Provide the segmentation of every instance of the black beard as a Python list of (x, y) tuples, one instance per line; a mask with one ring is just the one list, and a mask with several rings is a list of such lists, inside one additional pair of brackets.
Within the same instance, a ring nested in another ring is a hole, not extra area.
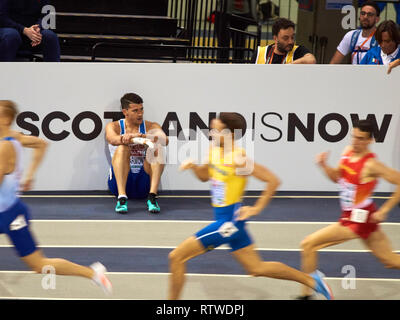
[(375, 24), (370, 24), (367, 22), (368, 23), (363, 24), (365, 23), (361, 23), (362, 30), (363, 29), (369, 29), (373, 28)]
[(277, 45), (277, 49), (281, 52), (282, 52), (286, 54), (290, 51), (292, 50), (285, 50), (287, 49), (278, 42)]

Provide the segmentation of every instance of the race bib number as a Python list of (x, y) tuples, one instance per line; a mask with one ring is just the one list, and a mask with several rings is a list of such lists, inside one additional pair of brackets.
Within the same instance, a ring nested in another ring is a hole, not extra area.
[(143, 158), (131, 157), (130, 160), (130, 164), (131, 172), (135, 174), (140, 172), (140, 171), (143, 166), (143, 162), (144, 162)]
[(226, 238), (230, 237), (235, 233), (239, 230), (238, 229), (233, 223), (229, 221), (230, 222), (226, 222), (223, 224), (221, 226), (218, 230), (222, 237)]
[(343, 209), (350, 209), (353, 207), (355, 195), (356, 193), (356, 185), (347, 182), (342, 179), (340, 182), (340, 197), (341, 205)]
[(350, 220), (350, 221), (358, 223), (366, 223), (368, 218), (369, 211), (368, 210), (358, 209), (353, 209), (351, 213)]
[(221, 206), (225, 204), (225, 183), (220, 181), (215, 180), (211, 180), (211, 188), (212, 202), (214, 205)]

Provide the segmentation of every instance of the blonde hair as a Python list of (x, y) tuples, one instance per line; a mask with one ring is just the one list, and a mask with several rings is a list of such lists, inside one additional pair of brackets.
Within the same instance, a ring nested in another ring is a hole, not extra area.
[(15, 118), (18, 113), (17, 105), (12, 101), (10, 100), (0, 100), (0, 108), (2, 115), (7, 117), (10, 118), (11, 121), (14, 121)]

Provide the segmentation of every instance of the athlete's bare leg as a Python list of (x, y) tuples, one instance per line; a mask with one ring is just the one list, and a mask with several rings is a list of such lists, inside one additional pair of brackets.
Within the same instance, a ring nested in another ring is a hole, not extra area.
[(315, 280), (309, 275), (300, 271), (290, 267), (280, 262), (268, 262), (262, 261), (258, 253), (255, 249), (255, 245), (250, 245), (246, 247), (233, 252), (232, 253), (233, 257), (238, 261), (239, 261), (246, 271), (251, 275), (257, 277), (263, 276), (278, 279), (295, 281), (300, 283), (308, 287), (313, 288), (315, 287)]
[(400, 269), (400, 255), (394, 253), (391, 245), (389, 240), (383, 231), (378, 229), (378, 230), (374, 232), (370, 235), (368, 239), (364, 240), (363, 241), (367, 247), (371, 250), (372, 254), (377, 257), (382, 264), (387, 268), (391, 268)]
[(94, 271), (89, 267), (83, 266), (76, 264), (64, 259), (56, 258), (48, 258), (44, 256), (41, 250), (36, 250), (35, 252), (27, 256), (21, 258), (22, 261), (28, 265), (31, 269), (37, 273), (42, 273), (44, 267), (49, 266), (53, 267), (57, 275), (64, 275), (79, 276), (87, 278), (92, 279), (94, 275)]
[(126, 195), (126, 184), (130, 168), (130, 151), (129, 146), (121, 145), (117, 147), (112, 160), (112, 164), (117, 184), (118, 190), (118, 195)]
[[(308, 274), (314, 272), (317, 268), (318, 262), (317, 255), (317, 251), (323, 248), (339, 244), (349, 240), (358, 238), (360, 237), (350, 229), (339, 224), (340, 223), (336, 223), (315, 232), (305, 238), (301, 243), (302, 253), (301, 252), (302, 260), (302, 271)], [(302, 291), (302, 295), (311, 295), (312, 291), (307, 287), (303, 287)]]
[(191, 259), (197, 256), (206, 252), (205, 248), (203, 246), (199, 240), (198, 240), (193, 236), (183, 242), (169, 254), (169, 265), (170, 269), (169, 288), (168, 299), (173, 300), (179, 299), (182, 290), (185, 282), (186, 262)]
[(163, 156), (164, 155), (163, 148), (159, 148), (147, 157), (144, 163), (144, 168), (145, 172), (150, 176), (151, 185), (150, 183), (150, 191), (148, 192), (152, 193), (157, 194), (162, 173), (163, 173), (165, 165), (165, 162)]

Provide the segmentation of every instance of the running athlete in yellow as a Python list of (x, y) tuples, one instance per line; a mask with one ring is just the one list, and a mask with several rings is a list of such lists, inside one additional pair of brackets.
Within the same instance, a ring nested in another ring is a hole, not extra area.
[[(244, 150), (234, 144), (234, 130), (243, 130), (245, 125), (244, 120), (241, 116), (235, 113), (221, 113), (219, 117), (211, 122), (211, 136), (213, 141), (210, 150), (208, 163), (201, 165), (196, 165), (191, 159), (181, 164), (181, 170), (192, 170), (202, 182), (210, 181), (211, 185), (212, 201), (216, 221), (187, 239), (169, 254), (170, 270), (169, 299), (178, 299), (184, 286), (185, 276), (185, 265), (188, 260), (213, 249), (223, 244), (229, 244), (233, 256), (245, 269), (251, 276), (262, 276), (280, 279), (296, 281), (305, 285), (324, 295), (328, 299), (332, 299), (332, 293), (317, 271), (310, 275), (299, 271), (279, 262), (263, 262), (260, 257), (246, 229), (246, 220), (257, 215), (267, 206), (280, 183), (278, 178), (268, 169), (248, 159)], [(241, 206), (242, 198), (249, 174), (268, 184), (266, 188), (254, 206)]]

